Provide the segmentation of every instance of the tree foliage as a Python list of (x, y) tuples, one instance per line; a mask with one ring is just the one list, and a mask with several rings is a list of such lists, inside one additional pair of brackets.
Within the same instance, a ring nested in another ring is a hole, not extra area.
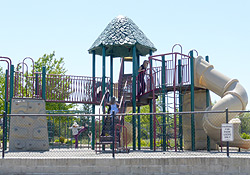
[[(45, 54), (37, 60), (34, 64), (34, 72), (42, 72), (42, 67), (45, 66), (46, 68), (46, 74), (50, 74), (65, 75), (65, 74), (67, 71), (65, 67), (64, 66), (64, 58), (60, 57), (62, 58), (57, 59), (55, 56), (55, 52), (54, 52), (50, 54)], [(57, 103), (47, 102), (46, 105), (46, 110), (67, 110), (75, 106), (75, 104)], [(49, 88), (54, 88), (53, 91), (59, 91), (63, 93), (70, 93), (66, 91), (68, 90), (63, 90), (62, 87), (63, 86), (61, 82), (57, 82), (57, 87), (46, 87)], [(55, 92), (54, 94), (56, 94)]]
[(241, 133), (243, 133), (250, 134), (250, 113), (244, 113), (239, 116), (239, 117), (241, 121), (241, 123), (240, 127)]

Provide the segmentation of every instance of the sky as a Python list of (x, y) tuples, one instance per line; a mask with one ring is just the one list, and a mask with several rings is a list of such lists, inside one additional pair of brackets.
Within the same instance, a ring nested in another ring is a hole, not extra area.
[[(91, 1), (81, 0), (14, 0), (0, 0), (0, 55), (10, 57), (15, 65), (22, 61), (25, 57), (30, 57), (36, 60), (45, 54), (49, 54), (55, 51), (57, 58), (63, 57), (65, 61), (65, 66), (67, 70), (67, 74), (74, 75), (78, 75), (91, 76), (92, 70), (92, 57), (88, 50), (107, 25), (113, 19), (119, 15), (123, 15), (129, 17), (139, 27), (155, 46), (158, 50), (153, 54), (161, 54), (171, 52), (173, 44), (182, 44), (183, 49), (183, 53), (187, 54), (190, 50), (194, 49), (198, 51), (199, 55), (204, 57), (208, 55), (210, 59), (210, 63), (214, 65), (215, 69), (229, 77), (238, 79), (245, 89), (250, 95), (250, 82), (249, 78), (250, 74), (250, 54), (249, 50), (250, 46), (250, 0), (188, 0), (157, 0), (153, 1), (145, 0), (129, 0), (125, 1), (109, 0), (95, 0)], [(101, 57), (97, 57), (97, 76), (101, 76)], [(119, 72), (119, 59), (114, 60), (114, 73)], [(212, 101), (217, 101), (221, 98), (213, 94)], [(5, 63), (0, 63), (1, 66), (6, 67)], [(107, 75), (109, 75), (109, 70), (107, 66)], [(246, 109), (250, 109), (249, 104)]]

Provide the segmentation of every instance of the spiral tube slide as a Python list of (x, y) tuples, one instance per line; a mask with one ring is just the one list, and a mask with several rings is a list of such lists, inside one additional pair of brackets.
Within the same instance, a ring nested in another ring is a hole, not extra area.
[[(206, 88), (212, 91), (216, 94), (222, 98), (215, 104), (207, 108), (207, 111), (219, 111), (224, 110), (228, 107), (228, 110), (245, 110), (246, 106), (248, 102), (248, 97), (246, 91), (238, 81), (237, 79), (232, 79), (215, 70), (213, 66), (207, 62), (200, 56), (194, 60), (195, 65), (194, 69), (195, 75), (195, 86)], [(222, 114), (214, 113), (206, 113), (203, 118), (203, 127), (207, 135), (212, 139), (218, 144), (222, 143), (221, 142), (220, 131), (222, 122), (224, 124), (226, 120), (226, 115)], [(233, 113), (229, 113), (228, 117), (230, 122), (228, 123), (233, 123), (234, 127), (234, 141), (230, 142), (230, 146), (243, 148), (248, 149), (250, 148), (250, 140), (243, 139), (240, 137), (239, 130), (240, 120), (235, 118), (239, 114)]]

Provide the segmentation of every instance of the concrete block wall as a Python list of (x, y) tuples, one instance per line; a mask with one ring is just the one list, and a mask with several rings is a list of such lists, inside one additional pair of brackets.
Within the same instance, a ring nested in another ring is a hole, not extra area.
[(87, 159), (35, 159), (0, 159), (0, 174), (8, 174), (12, 175), (17, 174), (75, 174), (87, 175), (94, 174), (96, 175), (117, 174), (125, 175), (136, 174), (152, 175), (151, 174), (161, 175), (166, 174), (171, 175), (184, 174), (197, 175), (195, 174), (208, 175), (245, 175), (250, 174), (250, 158), (202, 158), (198, 157), (190, 158), (184, 158), (180, 157), (178, 158), (118, 158), (114, 159), (110, 158), (103, 158), (95, 159), (91, 158)]

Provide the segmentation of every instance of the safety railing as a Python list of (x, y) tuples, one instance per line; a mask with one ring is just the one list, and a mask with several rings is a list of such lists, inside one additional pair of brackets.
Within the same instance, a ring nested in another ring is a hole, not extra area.
[[(145, 72), (140, 72), (137, 77), (136, 79), (138, 96), (152, 91), (152, 84), (154, 84), (155, 91), (156, 90), (161, 90), (163, 84), (162, 81), (163, 76), (162, 71), (162, 57), (164, 57), (165, 63), (165, 87), (169, 89), (175, 89), (173, 88), (180, 85), (188, 85), (191, 83), (190, 80), (190, 60), (188, 55), (186, 55), (179, 53), (168, 53), (166, 54), (157, 55), (151, 56), (149, 58), (149, 62), (152, 62), (152, 65), (150, 65), (152, 68), (152, 73), (150, 72), (150, 68), (147, 68)], [(180, 76), (182, 77), (181, 82), (178, 82), (178, 77)], [(181, 68), (181, 75), (179, 75), (179, 68)]]
[[(78, 103), (99, 104), (102, 98), (102, 77), (97, 77), (93, 78), (93, 77), (82, 76), (62, 75), (47, 74), (45, 81), (45, 91), (43, 88), (42, 73), (37, 72), (32, 76), (27, 75), (22, 73), (23, 72), (16, 71), (14, 77), (14, 98), (42, 98), (43, 90), (45, 94), (45, 100), (48, 102), (55, 102)], [(106, 77), (105, 80), (105, 85), (106, 89), (110, 89), (110, 78)]]

